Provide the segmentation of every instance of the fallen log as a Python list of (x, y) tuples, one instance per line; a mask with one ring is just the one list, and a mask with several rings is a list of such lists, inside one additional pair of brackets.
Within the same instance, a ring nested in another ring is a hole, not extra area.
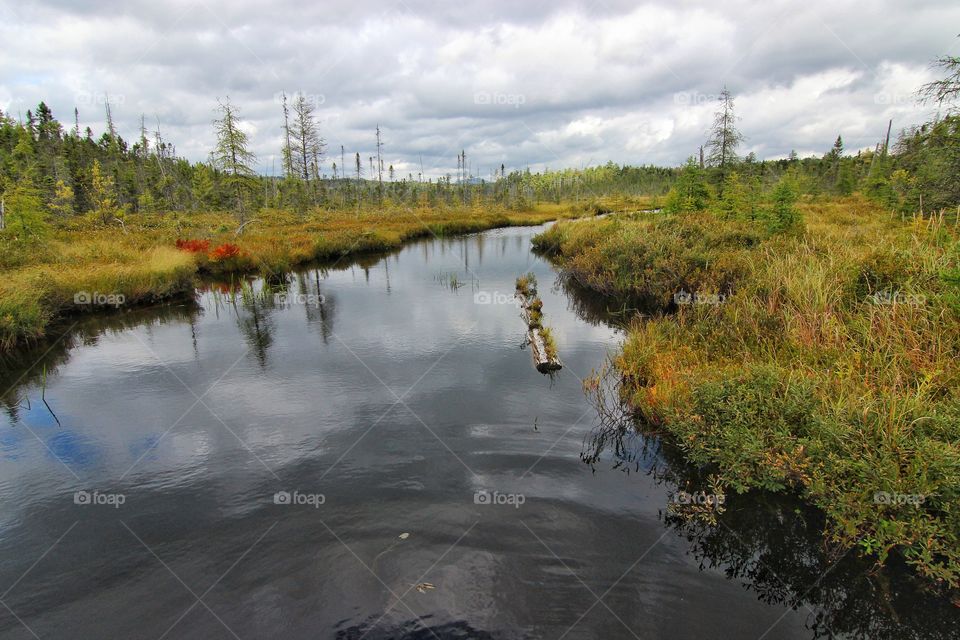
[(562, 363), (557, 354), (548, 330), (544, 329), (541, 324), (542, 314), (542, 302), (536, 295), (536, 282), (532, 275), (525, 278), (518, 279), (516, 295), (520, 301), (524, 319), (528, 328), (528, 342), (531, 346), (531, 352), (535, 366), (540, 373), (548, 373), (562, 368)]
[(528, 330), (528, 337), (535, 366), (540, 373), (545, 373), (558, 370), (562, 368), (562, 363), (556, 354), (550, 354), (544, 341), (540, 328), (535, 327)]

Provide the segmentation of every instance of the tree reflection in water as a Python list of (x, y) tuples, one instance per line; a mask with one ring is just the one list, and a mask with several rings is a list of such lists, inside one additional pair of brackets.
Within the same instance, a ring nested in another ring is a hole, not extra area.
[[(66, 318), (50, 327), (47, 338), (29, 346), (4, 353), (0, 359), (0, 406), (13, 422), (18, 422), (22, 408), (30, 406), (31, 401), (27, 392), (43, 385), (45, 376), (53, 377), (58, 369), (68, 361), (74, 349), (81, 345), (96, 345), (102, 335), (115, 335), (134, 328), (147, 328), (174, 323), (189, 323), (192, 332), (198, 317), (204, 311), (193, 296), (148, 307), (141, 307), (113, 312), (101, 311), (95, 314), (86, 314)], [(34, 401), (40, 401), (41, 391), (36, 391)]]

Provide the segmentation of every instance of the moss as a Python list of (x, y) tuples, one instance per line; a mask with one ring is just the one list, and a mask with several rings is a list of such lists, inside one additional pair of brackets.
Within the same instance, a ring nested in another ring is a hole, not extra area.
[(558, 360), (558, 354), (556, 344), (549, 327), (543, 327), (539, 330), (543, 341), (545, 352), (545, 356), (552, 362)]

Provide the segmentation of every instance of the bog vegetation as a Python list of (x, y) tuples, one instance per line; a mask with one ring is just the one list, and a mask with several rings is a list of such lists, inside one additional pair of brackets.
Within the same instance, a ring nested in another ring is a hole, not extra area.
[(536, 239), (537, 249), (555, 256), (566, 275), (599, 292), (632, 298), (653, 314), (635, 321), (614, 363), (624, 396), (643, 426), (671, 437), (727, 490), (798, 491), (829, 514), (831, 538), (883, 560), (894, 553), (934, 582), (960, 587), (960, 301), (960, 116), (948, 109), (957, 95), (960, 58), (942, 58), (946, 78), (927, 87), (925, 94), (945, 109), (931, 122), (902, 131), (893, 142), (887, 128), (873, 148), (849, 153), (839, 135), (823, 156), (762, 161), (737, 154), (742, 145), (732, 95), (725, 90), (706, 146), (679, 168), (607, 166), (533, 173), (499, 166), (488, 176), (476, 176), (465, 149), (457, 155), (457, 174), (430, 180), (421, 173), (401, 176), (383, 162), (384, 132), (371, 131), (372, 154), (328, 148), (309, 102), (300, 94), (284, 100), (277, 120), (283, 129), (282, 176), (257, 175), (238, 107), (224, 99), (217, 107), (215, 148), (207, 162), (189, 162), (144, 122), (134, 140), (121, 138), (107, 106), (102, 135), (61, 123), (43, 102), (20, 122), (0, 112), (0, 349), (43, 336), (57, 316), (90, 308), (88, 292), (120, 294), (129, 305), (191, 291), (196, 273), (256, 270), (268, 275), (317, 258), (395, 247), (406, 239), (610, 212), (658, 209), (655, 213), (625, 213), (589, 223), (558, 223)]
[[(617, 389), (642, 429), (669, 437), (707, 477), (709, 486), (740, 493), (756, 489), (797, 492), (827, 513), (830, 539), (884, 561), (895, 555), (932, 583), (956, 589), (960, 584), (960, 342), (960, 121), (953, 113), (902, 134), (891, 150), (883, 140), (872, 152), (844, 155), (840, 139), (822, 159), (790, 159), (784, 164), (750, 163), (736, 157), (738, 134), (730, 128), (732, 104), (727, 95), (718, 113), (707, 166), (691, 158), (666, 196), (661, 213), (618, 216), (591, 223), (559, 223), (534, 239), (537, 249), (554, 256), (566, 276), (597, 291), (630, 298), (650, 314), (631, 323), (621, 351), (612, 361)], [(960, 58), (945, 58), (953, 84), (934, 83), (934, 97), (956, 96)], [(585, 383), (601, 402), (606, 392), (602, 373)]]

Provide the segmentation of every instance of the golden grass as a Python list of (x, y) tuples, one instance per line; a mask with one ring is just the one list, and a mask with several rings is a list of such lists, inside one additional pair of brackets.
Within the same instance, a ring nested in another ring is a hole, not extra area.
[[(635, 322), (614, 362), (629, 402), (645, 423), (673, 436), (692, 461), (712, 469), (727, 487), (739, 491), (796, 489), (828, 514), (831, 537), (883, 560), (896, 551), (924, 577), (954, 587), (960, 586), (960, 328), (960, 239), (954, 227), (926, 219), (904, 221), (859, 197), (801, 204), (806, 230), (801, 235), (759, 235), (760, 243), (701, 243), (705, 227), (716, 239), (733, 238), (742, 230), (718, 218), (707, 225), (697, 215), (658, 223), (648, 220), (559, 225), (540, 240), (558, 243), (561, 266), (573, 269), (582, 282), (664, 302), (677, 284), (677, 272), (699, 286), (709, 286), (734, 273), (730, 297), (720, 305), (680, 305), (675, 313)], [(923, 496), (921, 506), (879, 502), (876, 495)]]
[[(594, 215), (596, 203), (580, 205), (539, 204), (521, 212), (496, 206), (415, 208), (392, 206), (363, 209), (360, 213), (317, 209), (301, 215), (279, 210), (262, 210), (238, 237), (236, 219), (228, 213), (150, 213), (127, 217), (126, 229), (97, 227), (79, 218), (61, 224), (42, 240), (21, 241), (0, 233), (0, 352), (21, 342), (41, 338), (51, 321), (66, 314), (90, 309), (89, 305), (74, 305), (74, 296), (80, 292), (122, 295), (127, 305), (155, 300), (191, 291), (194, 273), (252, 270), (268, 275), (284, 272), (301, 263), (359, 253), (394, 249), (412, 238), (468, 233), (502, 226), (537, 225), (550, 220)], [(176, 239), (209, 239), (212, 248), (227, 242), (240, 246), (242, 257), (222, 262), (211, 261), (206, 255), (177, 251), (173, 246)], [(632, 199), (603, 206), (644, 207), (645, 199)]]

